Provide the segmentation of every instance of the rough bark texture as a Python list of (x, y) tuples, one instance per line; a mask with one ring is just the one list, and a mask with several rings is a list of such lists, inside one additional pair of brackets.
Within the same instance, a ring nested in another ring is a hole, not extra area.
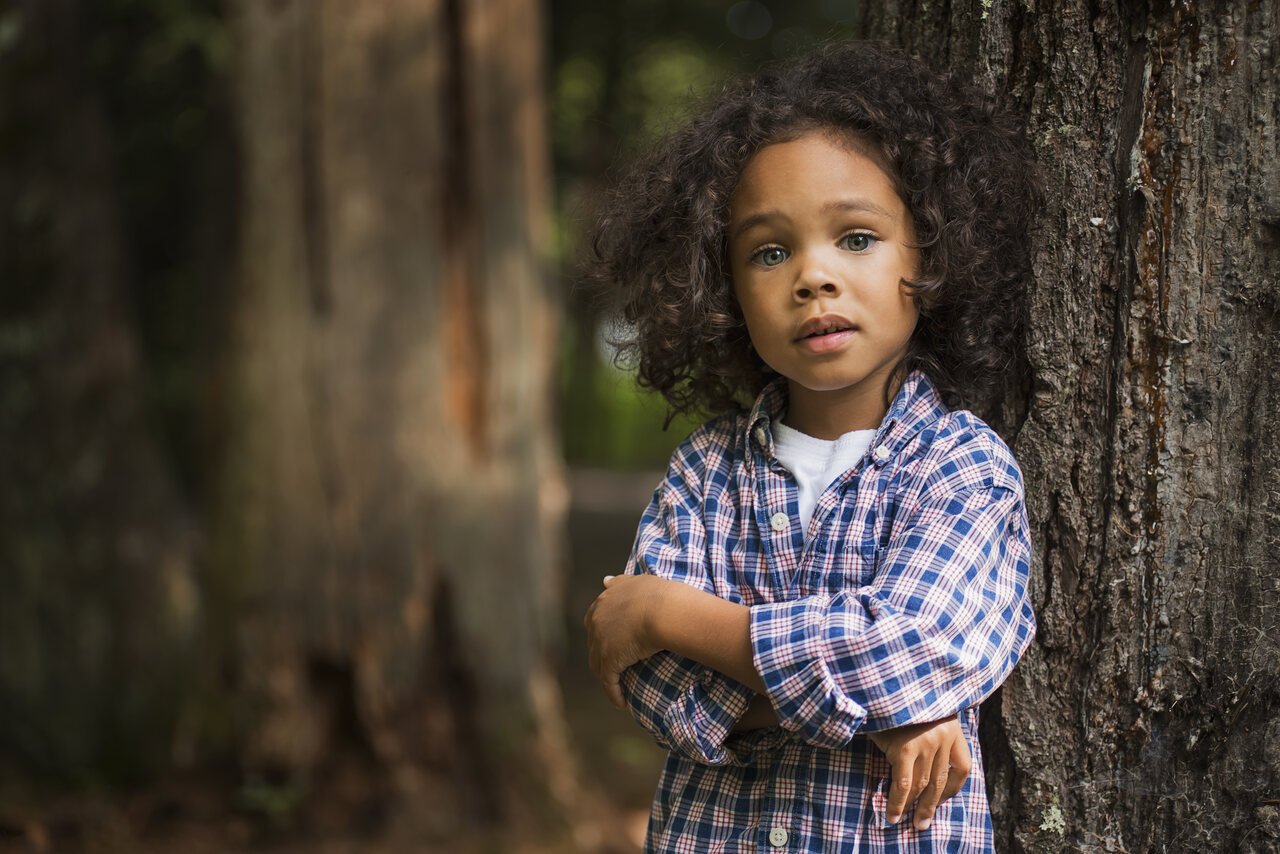
[(401, 800), (396, 814), (429, 837), (450, 835), (461, 825), (502, 820), (520, 825), (556, 814), (572, 797), (573, 776), (547, 652), (559, 632), (558, 565), (565, 495), (551, 424), (554, 317), (545, 267), (548, 191), (537, 6), (519, 1), (401, 0), (381, 3), (243, 0), (234, 5), (245, 187), (239, 290), (235, 315), (236, 391), (222, 511), (227, 597), (246, 618), (233, 636), (246, 695), (247, 766), (317, 781), (339, 747), (361, 746), (388, 791), (368, 793), (372, 801)]
[(1034, 596), (1040, 627), (1036, 642), (987, 714), (986, 743), (1001, 851), (1273, 851), (1280, 847), (1280, 432), (1275, 366), (1280, 358), (1280, 146), (1279, 3), (1019, 3), (997, 2), (888, 4), (868, 22), (868, 31), (1003, 93), (1026, 116), (1049, 194), (1036, 250), (1029, 349), (1035, 372), (1033, 389), (1005, 430), (1025, 471), (1036, 552)]
[(131, 781), (184, 758), (178, 721), (200, 622), (200, 599), (195, 571), (199, 545), (192, 519), (145, 419), (136, 332), (126, 299), (129, 265), (121, 234), (108, 131), (99, 97), (81, 72), (81, 7), (73, 1), (7, 4), (1, 12), (0, 123), (0, 500), (0, 777), (46, 776), (79, 782)]

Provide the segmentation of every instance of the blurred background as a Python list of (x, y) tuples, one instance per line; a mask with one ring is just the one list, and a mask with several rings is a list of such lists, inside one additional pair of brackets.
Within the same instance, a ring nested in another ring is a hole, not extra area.
[(15, 0), (0, 3), (0, 472), (0, 851), (638, 851), (663, 755), (638, 726), (607, 703), (587, 668), (581, 617), (606, 575), (623, 569), (637, 521), (670, 452), (694, 422), (676, 419), (610, 358), (608, 317), (578, 280), (585, 236), (602, 196), (624, 166), (729, 75), (859, 31), (855, 1), (525, 0)]

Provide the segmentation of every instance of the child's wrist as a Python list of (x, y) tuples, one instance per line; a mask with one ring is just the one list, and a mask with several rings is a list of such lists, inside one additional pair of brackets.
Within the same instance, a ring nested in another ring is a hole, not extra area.
[(711, 595), (688, 584), (670, 579), (663, 579), (663, 584), (657, 588), (646, 614), (644, 630), (652, 647), (661, 650), (675, 650), (685, 654), (683, 650), (676, 650), (679, 643), (680, 621), (696, 617), (697, 599)]
[(654, 649), (664, 650), (669, 648), (669, 640), (666, 634), (664, 615), (669, 612), (671, 597), (678, 591), (674, 588), (686, 586), (678, 582), (674, 582), (668, 579), (662, 579), (662, 584), (656, 586), (653, 596), (645, 610), (642, 628), (647, 646)]

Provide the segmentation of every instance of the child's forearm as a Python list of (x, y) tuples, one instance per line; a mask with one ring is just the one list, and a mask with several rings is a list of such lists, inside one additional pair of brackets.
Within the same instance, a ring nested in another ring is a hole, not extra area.
[(762, 729), (777, 726), (779, 722), (771, 702), (766, 695), (756, 694), (751, 701), (747, 709), (735, 725), (732, 731), (739, 732)]
[(691, 586), (676, 582), (667, 588), (661, 607), (652, 610), (650, 631), (656, 645), (698, 662), (738, 681), (760, 694), (766, 694), (764, 683), (754, 665), (750, 635), (750, 610), (747, 606), (733, 603)]

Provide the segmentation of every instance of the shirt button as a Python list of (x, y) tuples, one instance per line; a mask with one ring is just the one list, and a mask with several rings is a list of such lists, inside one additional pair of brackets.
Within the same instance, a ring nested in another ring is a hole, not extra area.
[(781, 532), (787, 529), (789, 525), (789, 517), (784, 513), (780, 512), (775, 514), (771, 517), (770, 524), (774, 531)]
[(786, 829), (781, 827), (776, 827), (771, 829), (768, 835), (768, 842), (775, 848), (781, 848), (786, 845), (788, 838), (788, 833)]
[(758, 425), (754, 431), (754, 437), (758, 445), (763, 449), (767, 447), (767, 435), (763, 425)]
[(875, 450), (873, 455), (875, 460), (880, 463), (886, 462), (890, 458), (891, 453), (888, 447), (884, 445), (880, 445)]

